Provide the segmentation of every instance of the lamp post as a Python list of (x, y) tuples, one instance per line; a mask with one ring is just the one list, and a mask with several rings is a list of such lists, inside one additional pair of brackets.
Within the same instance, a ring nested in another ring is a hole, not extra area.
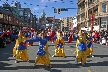
[[(89, 20), (91, 21), (91, 33), (93, 31), (93, 27), (95, 19), (94, 8), (93, 6), (92, 8), (92, 12), (91, 16)], [(94, 6), (94, 3), (91, 4)]]

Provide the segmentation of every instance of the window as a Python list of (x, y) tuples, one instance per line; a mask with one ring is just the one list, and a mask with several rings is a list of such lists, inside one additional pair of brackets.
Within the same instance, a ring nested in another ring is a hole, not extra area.
[(93, 1), (94, 0), (89, 0), (90, 5)]
[(0, 14), (0, 19), (4, 18), (3, 17), (3, 14)]
[(9, 17), (9, 21), (11, 21), (11, 17)]
[(106, 3), (102, 3), (102, 12), (107, 12), (107, 4)]
[(107, 24), (107, 18), (101, 18), (101, 28), (106, 28)]
[(20, 15), (23, 16), (23, 11), (20, 11)]

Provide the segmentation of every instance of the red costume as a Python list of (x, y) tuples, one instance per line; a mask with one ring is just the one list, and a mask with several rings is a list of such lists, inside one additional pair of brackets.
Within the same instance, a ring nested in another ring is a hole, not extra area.
[(53, 30), (52, 29), (49, 35), (50, 36), (50, 40), (53, 44), (54, 40), (54, 36), (55, 34)]
[(68, 43), (72, 42), (72, 33), (70, 33), (70, 35), (68, 39)]

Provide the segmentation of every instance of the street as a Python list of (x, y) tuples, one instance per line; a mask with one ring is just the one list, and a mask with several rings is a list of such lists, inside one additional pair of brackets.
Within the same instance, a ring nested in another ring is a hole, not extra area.
[[(87, 58), (87, 62), (86, 66), (82, 67), (84, 66), (79, 65), (75, 65), (75, 55), (73, 54), (75, 49), (75, 42), (73, 42), (69, 44), (67, 42), (65, 45), (65, 50), (66, 58), (51, 57), (50, 60), (51, 58), (51, 64), (53, 68), (49, 69), (43, 65), (37, 65), (37, 67), (36, 68), (32, 67), (34, 66), (34, 62), (36, 55), (38, 47), (38, 43), (34, 43), (34, 46), (30, 46), (28, 50), (28, 52), (30, 60), (29, 62), (24, 62), (20, 61), (19, 63), (15, 63), (15, 58), (12, 57), (12, 50), (14, 46), (14, 42), (13, 44), (8, 44), (6, 48), (0, 48), (0, 72), (108, 72), (108, 48), (107, 46), (103, 46), (98, 44), (94, 44), (94, 57), (92, 58)], [(54, 46), (53, 44), (49, 42), (49, 51), (51, 54), (52, 56), (54, 53)]]

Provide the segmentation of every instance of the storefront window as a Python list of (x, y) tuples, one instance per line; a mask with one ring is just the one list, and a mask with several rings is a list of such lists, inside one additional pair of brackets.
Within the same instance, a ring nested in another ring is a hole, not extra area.
[(107, 26), (107, 18), (101, 18), (101, 28), (106, 28)]

